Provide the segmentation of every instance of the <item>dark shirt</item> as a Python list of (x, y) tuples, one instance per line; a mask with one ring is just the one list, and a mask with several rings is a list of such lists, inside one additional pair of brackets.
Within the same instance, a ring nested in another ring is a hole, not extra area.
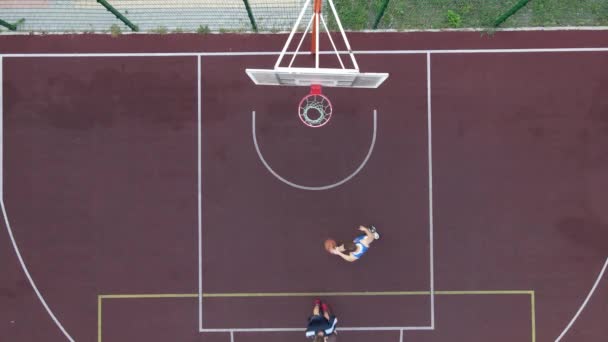
[(310, 338), (314, 338), (318, 332), (323, 331), (323, 336), (327, 336), (332, 335), (335, 331), (337, 323), (337, 318), (331, 315), (329, 320), (323, 316), (319, 315), (315, 315), (309, 318), (309, 322), (306, 331), (306, 337)]

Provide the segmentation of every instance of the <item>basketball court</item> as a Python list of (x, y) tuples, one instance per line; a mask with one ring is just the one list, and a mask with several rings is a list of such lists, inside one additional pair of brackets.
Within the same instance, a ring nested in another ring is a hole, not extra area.
[[(2, 332), (11, 341), (304, 341), (304, 328), (315, 297), (326, 299), (339, 317), (338, 341), (602, 341), (606, 335), (608, 240), (608, 95), (608, 31), (513, 31), (489, 36), (474, 32), (348, 33), (360, 71), (390, 74), (375, 89), (323, 86), (322, 92), (331, 102), (331, 118), (314, 129), (297, 108), (309, 87), (254, 85), (246, 69), (273, 69), (288, 35), (126, 36), (117, 40), (103, 36), (0, 36), (2, 140), (2, 207), (7, 234), (0, 234), (3, 277), (0, 295)], [(349, 264), (322, 250), (325, 238), (350, 239), (359, 225), (373, 223), (383, 234), (363, 259)], [(331, 42), (320, 41), (319, 54), (298, 53), (296, 66), (319, 62), (339, 70)], [(348, 48), (335, 40), (336, 51), (348, 62)]]

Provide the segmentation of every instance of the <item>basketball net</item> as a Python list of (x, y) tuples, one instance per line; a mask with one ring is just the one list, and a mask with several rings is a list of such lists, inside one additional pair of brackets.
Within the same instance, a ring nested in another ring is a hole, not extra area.
[(307, 126), (315, 128), (321, 127), (328, 123), (331, 117), (333, 109), (331, 102), (321, 91), (322, 87), (319, 85), (311, 85), (309, 94), (303, 97), (299, 105), (299, 111), (298, 113), (301, 120)]

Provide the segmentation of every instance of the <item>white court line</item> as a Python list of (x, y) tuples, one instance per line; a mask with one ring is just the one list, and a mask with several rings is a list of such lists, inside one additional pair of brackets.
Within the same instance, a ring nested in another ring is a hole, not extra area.
[[(539, 48), (517, 49), (456, 49), (434, 50), (370, 50), (356, 51), (355, 54), (431, 54), (477, 54), (500, 53), (543, 53), (576, 52), (608, 52), (608, 47), (603, 47), (601, 48)], [(343, 54), (347, 52), (339, 52)]]
[(3, 59), (0, 55), (0, 152), (0, 178), (0, 203), (6, 228), (14, 250), (22, 269), (35, 293), (45, 309), (56, 325), (70, 342), (74, 342), (74, 340), (62, 325), (48, 305), (34, 282), (32, 277), (30, 274), (21, 254), (13, 234), (9, 221), (4, 202), (3, 185), (3, 151), (4, 147), (3, 122), (4, 119), (3, 114)]
[(0, 56), (0, 201), (3, 197), (3, 57)]
[(20, 263), (21, 267), (29, 282), (34, 291), (45, 309), (49, 315), (68, 340), (71, 342), (74, 342), (74, 340), (71, 336), (66, 330), (50, 308), (43, 297), (33, 280), (23, 259), (15, 239), (13, 235), (11, 227), (8, 218), (3, 198), (0, 201), (0, 203), (5, 223), (13, 248), (18, 259)]
[[(211, 52), (203, 53), (197, 52), (175, 53), (48, 53), (26, 54), (0, 54), (0, 61), (3, 57), (12, 58), (25, 58), (72, 57), (164, 57), (195, 56), (199, 57), (204, 56), (276, 56), (279, 52), (262, 52)], [(390, 54), (471, 54), (506, 53), (551, 53), (574, 52), (608, 52), (608, 47), (598, 48), (553, 48), (531, 49), (465, 49), (443, 50), (371, 50), (355, 51), (356, 54), (375, 54), (379, 55)], [(16, 253), (23, 269), (44, 307), (69, 340), (73, 341), (69, 334), (65, 331), (40, 294), (26, 268), (12, 235), (4, 206), (3, 197), (0, 197), (5, 221)], [(199, 200), (199, 261), (202, 265), (201, 236), (202, 230), (200, 220), (201, 205)], [(434, 325), (430, 327), (389, 328), (389, 330), (434, 330)], [(199, 82), (199, 167), (199, 179), (200, 178), (200, 72), (198, 76)], [(199, 306), (199, 325), (202, 325), (202, 305)], [(214, 331), (243, 331), (238, 329), (210, 329)], [(333, 51), (322, 51), (321, 54), (333, 54)], [(260, 330), (263, 331), (285, 331), (280, 329)], [(1, 91), (0, 87), (0, 122), (1, 120)], [(203, 274), (199, 274), (199, 290), (202, 283), (200, 278)], [(366, 328), (352, 328), (358, 330), (371, 330)], [(340, 51), (341, 54), (348, 54), (348, 51)], [(0, 159), (0, 177), (2, 168)], [(2, 191), (2, 184), (0, 180), (0, 191)], [(200, 195), (200, 180), (199, 180), (199, 197)], [(201, 329), (201, 331), (209, 331), (209, 329)], [(349, 328), (340, 328), (344, 331)], [(2, 146), (0, 141), (0, 151)]]
[(233, 342), (234, 342), (234, 331), (232, 331), (234, 330), (230, 331), (230, 341)]
[(435, 303), (434, 280), (434, 242), (433, 238), (434, 234), (433, 205), (433, 182), (432, 151), (432, 140), (431, 91), (431, 54), (427, 52), (427, 114), (428, 146), (427, 144), (428, 152), (428, 175), (429, 197), (429, 247), (430, 277), (431, 321), (431, 327), (435, 328)]
[[(336, 330), (343, 331), (427, 331), (434, 330), (431, 326), (413, 326), (411, 327), (341, 327)], [(303, 328), (236, 328), (214, 329), (208, 329), (206, 328), (200, 331), (203, 332), (262, 332), (300, 332), (304, 333), (305, 329)]]
[[(608, 26), (557, 26), (553, 27), (516, 27), (496, 28), (491, 30), (492, 33), (496, 32), (529, 31), (535, 32), (536, 31), (603, 31), (608, 30)], [(479, 27), (470, 27), (466, 28), (453, 28), (431, 29), (370, 29), (360, 30), (357, 32), (374, 33), (413, 33), (436, 32), (476, 32), (485, 33), (489, 32), (487, 28)], [(9, 35), (17, 35), (19, 34), (24, 35), (29, 33), (15, 33), (11, 31), (2, 34)], [(139, 33), (130, 31), (130, 32), (124, 34), (143, 34)]]
[[(193, 52), (171, 53), (41, 53), (25, 54), (21, 53), (13, 54), (0, 54), (0, 57), (15, 58), (51, 58), (92, 57), (172, 57), (205, 56), (207, 57), (220, 56), (228, 57), (233, 56), (275, 56), (280, 54), (280, 52), (268, 51), (245, 51), (241, 52)], [(353, 51), (354, 54), (375, 54), (379, 55), (392, 54), (477, 54), (504, 53), (543, 53), (588, 52), (608, 52), (608, 47), (583, 47), (581, 48), (529, 48), (481, 49), (451, 49), (439, 50), (435, 49), (411, 50), (363, 50)], [(335, 51), (320, 51), (319, 54), (335, 54)], [(349, 51), (340, 51), (337, 53), (347, 55)], [(309, 55), (309, 52), (301, 52), (297, 55)], [(286, 54), (294, 54), (288, 52)]]
[(37, 53), (29, 54), (25, 53), (11, 54), (0, 54), (2, 56), (12, 58), (77, 58), (84, 57), (82, 58), (95, 57), (185, 57), (208, 56), (231, 56), (268, 55), (270, 56), (279, 55), (279, 52), (268, 52), (260, 51), (258, 52), (253, 51), (249, 52), (209, 52), (205, 53), (197, 52), (176, 52), (154, 53), (149, 53), (145, 52), (139, 53)]
[(201, 162), (202, 158), (201, 145), (201, 132), (202, 128), (201, 117), (201, 56), (197, 56), (197, 141), (198, 155), (197, 166), (198, 170), (197, 174), (198, 206), (198, 244), (198, 253), (199, 275), (198, 284), (199, 294), (198, 298), (199, 310), (199, 332), (203, 327), (203, 317), (202, 302), (203, 298), (202, 279), (202, 189)]
[(572, 319), (560, 335), (556, 338), (555, 342), (559, 342), (566, 334), (584, 309), (587, 304), (595, 291), (602, 278), (605, 271), (608, 266), (608, 258), (607, 258), (594, 284), (583, 303)]
[(261, 162), (273, 176), (282, 182), (290, 186), (298, 189), (315, 191), (332, 189), (341, 185), (349, 181), (353, 178), (364, 168), (372, 154), (375, 145), (377, 134), (377, 111), (374, 109), (373, 118), (373, 131), (372, 140), (367, 154), (361, 164), (350, 175), (335, 183), (322, 186), (305, 186), (294, 183), (281, 176), (272, 169), (263, 156), (260, 149), (257, 141), (256, 124), (256, 112), (252, 111), (252, 134), (254, 146)]
[(399, 342), (403, 342), (403, 329), (400, 330)]
[[(429, 200), (430, 230), (429, 234), (430, 242), (430, 272), (431, 314), (431, 326), (389, 327), (342, 327), (338, 330), (345, 331), (398, 331), (402, 334), (403, 331), (414, 330), (434, 330), (434, 295), (435, 297), (434, 287), (433, 234), (433, 212), (432, 207), (433, 203), (432, 194), (432, 156), (431, 141), (432, 137), (431, 132), (430, 85), (430, 58), (427, 61), (427, 96), (428, 108), (427, 112), (428, 128), (428, 145), (429, 167)], [(302, 328), (251, 328), (249, 329), (200, 329), (200, 332), (231, 332), (235, 331), (242, 332), (279, 332), (302, 331)], [(252, 133), (255, 146), (261, 161), (264, 163), (268, 170), (281, 180), (281, 177), (273, 171), (265, 161), (260, 151), (257, 143), (255, 127), (255, 112), (252, 112)], [(374, 111), (374, 136), (373, 140), (375, 141), (377, 113)], [(373, 147), (370, 148), (370, 155)]]

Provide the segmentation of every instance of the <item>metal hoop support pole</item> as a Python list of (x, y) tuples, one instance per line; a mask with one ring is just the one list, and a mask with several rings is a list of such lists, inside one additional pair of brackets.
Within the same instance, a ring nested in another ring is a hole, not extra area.
[(314, 19), (312, 35), (311, 54), (314, 54), (316, 56), (315, 67), (317, 68), (319, 67), (318, 63), (319, 39), (319, 26), (322, 3), (322, 0), (314, 0), (313, 11), (313, 17)]

